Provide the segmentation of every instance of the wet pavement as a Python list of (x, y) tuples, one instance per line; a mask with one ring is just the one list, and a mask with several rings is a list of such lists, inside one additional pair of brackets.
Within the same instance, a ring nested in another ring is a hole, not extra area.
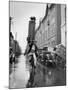
[(15, 69), (13, 64), (12, 69), (12, 73), (10, 75), (10, 81), (9, 79), (10, 88), (25, 88), (29, 78), (29, 68), (28, 64), (26, 68), (26, 60), (24, 55), (21, 55), (18, 59), (19, 62), (16, 64), (15, 65), (16, 68)]
[(52, 86), (61, 86), (66, 85), (66, 71), (61, 69), (55, 68), (48, 68), (42, 69), (44, 68), (40, 69), (42, 68), (38, 69), (40, 68), (36, 68), (36, 73), (35, 78), (34, 82), (35, 81), (34, 83), (35, 87), (39, 87)]
[[(56, 67), (56, 68), (47, 67), (43, 67), (43, 65), (42, 65), (38, 62), (37, 61), (37, 65), (35, 69), (35, 73), (32, 78), (34, 78), (34, 81), (32, 86), (28, 86), (31, 87), (38, 87), (53, 86), (57, 86), (66, 85), (66, 70)], [(9, 79), (10, 84), (10, 88), (26, 88), (26, 86), (28, 83), (28, 81), (30, 77), (30, 73), (32, 69), (29, 62), (29, 59), (25, 59), (30, 57), (26, 57), (23, 55), (21, 55), (18, 59), (19, 62), (16, 64), (15, 65), (16, 68), (14, 68), (14, 64), (13, 63), (12, 69), (12, 73), (10, 75), (10, 81)]]

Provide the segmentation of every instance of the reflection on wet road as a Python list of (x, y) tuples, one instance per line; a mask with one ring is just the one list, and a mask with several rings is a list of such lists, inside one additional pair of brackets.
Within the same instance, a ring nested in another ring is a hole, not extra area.
[[(39, 87), (52, 86), (61, 85), (65, 85), (66, 83), (66, 70), (61, 69), (57, 67), (53, 68), (44, 67), (46, 68), (44, 70), (43, 65), (38, 62), (37, 61), (37, 65), (35, 69), (35, 73), (34, 78), (33, 87)], [(28, 81), (30, 77), (30, 73), (31, 67), (29, 63), (29, 62), (24, 55), (21, 55), (18, 59), (19, 62), (17, 63), (19, 64), (15, 64), (15, 68), (16, 67), (14, 70), (14, 64), (12, 68), (13, 69), (11, 74), (10, 75), (10, 88), (26, 88), (26, 86), (28, 83)]]
[(16, 67), (14, 72), (14, 68), (13, 66), (13, 70), (10, 76), (10, 88), (25, 88), (29, 78), (29, 68), (28, 64), (26, 68), (26, 60), (24, 55), (21, 55), (18, 60), (19, 60), (19, 63), (14, 66)]
[(35, 80), (34, 79), (35, 83), (34, 81), (36, 87), (40, 87), (51, 86), (59, 86), (66, 85), (66, 72), (65, 74), (66, 70), (60, 69), (57, 67), (53, 68), (49, 67), (51, 68), (47, 67), (44, 69), (44, 68), (39, 62), (36, 69), (36, 74), (34, 78)]

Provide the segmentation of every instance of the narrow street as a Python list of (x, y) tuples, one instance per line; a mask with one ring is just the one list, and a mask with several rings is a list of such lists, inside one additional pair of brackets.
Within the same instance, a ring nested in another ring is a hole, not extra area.
[(14, 2), (10, 2), (10, 8), (9, 25), (9, 30), (10, 34), (9, 43), (9, 88), (19, 89), (20, 88), (26, 88), (39, 87), (56, 86), (62, 86), (66, 85), (66, 5), (49, 3), (42, 4), (40, 3), (38, 4), (34, 3)]
[[(35, 69), (35, 72), (33, 86), (31, 87), (40, 87), (51, 86), (55, 86), (60, 85), (61, 86), (66, 84), (66, 83), (65, 80), (66, 82), (65, 78), (66, 80), (65, 75), (66, 77), (65, 72), (67, 71), (57, 68), (52, 68), (44, 67), (41, 63), (37, 62), (37, 65)], [(26, 88), (26, 86), (30, 77), (30, 71), (31, 67), (29, 61), (25, 59), (27, 58), (23, 55), (21, 55), (18, 60), (19, 60), (18, 64), (15, 64), (15, 68), (14, 70), (14, 66), (13, 64), (12, 71), (12, 72), (10, 76), (10, 88)]]

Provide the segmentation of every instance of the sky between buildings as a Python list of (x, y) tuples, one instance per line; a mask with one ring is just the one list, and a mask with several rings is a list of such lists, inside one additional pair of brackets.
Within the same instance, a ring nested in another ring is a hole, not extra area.
[(28, 27), (29, 21), (31, 16), (35, 16), (36, 18), (36, 28), (39, 24), (39, 20), (44, 17), (46, 9), (46, 4), (38, 3), (34, 3), (19, 1), (21, 2), (17, 1), (12, 1), (9, 3), (10, 9), (10, 16), (13, 17), (11, 28), (11, 30), (15, 38), (15, 35), (17, 32), (17, 36), (16, 39), (18, 40), (20, 47), (21, 45), (22, 51), (23, 53), (26, 47), (27, 43), (26, 39), (28, 35)]

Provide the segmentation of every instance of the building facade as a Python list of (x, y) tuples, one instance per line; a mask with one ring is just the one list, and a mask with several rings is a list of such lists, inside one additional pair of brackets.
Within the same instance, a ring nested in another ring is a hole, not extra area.
[(60, 9), (64, 6), (63, 5), (57, 4), (47, 4), (46, 8), (46, 12), (44, 17), (40, 23), (39, 26), (36, 31), (35, 39), (37, 42), (38, 49), (39, 48), (41, 48), (49, 46), (50, 47), (55, 47), (57, 45), (62, 43), (63, 42), (62, 39), (63, 35), (61, 34), (62, 32), (61, 33), (62, 23), (61, 24), (62, 20), (63, 17), (61, 17), (62, 15), (62, 11), (64, 13), (62, 9)]
[(29, 39), (30, 37), (30, 40), (34, 40), (35, 38), (35, 20), (36, 18), (35, 17), (31, 17), (29, 23), (28, 36)]
[(66, 5), (64, 4), (62, 5), (61, 6), (61, 42), (65, 47), (66, 45)]

